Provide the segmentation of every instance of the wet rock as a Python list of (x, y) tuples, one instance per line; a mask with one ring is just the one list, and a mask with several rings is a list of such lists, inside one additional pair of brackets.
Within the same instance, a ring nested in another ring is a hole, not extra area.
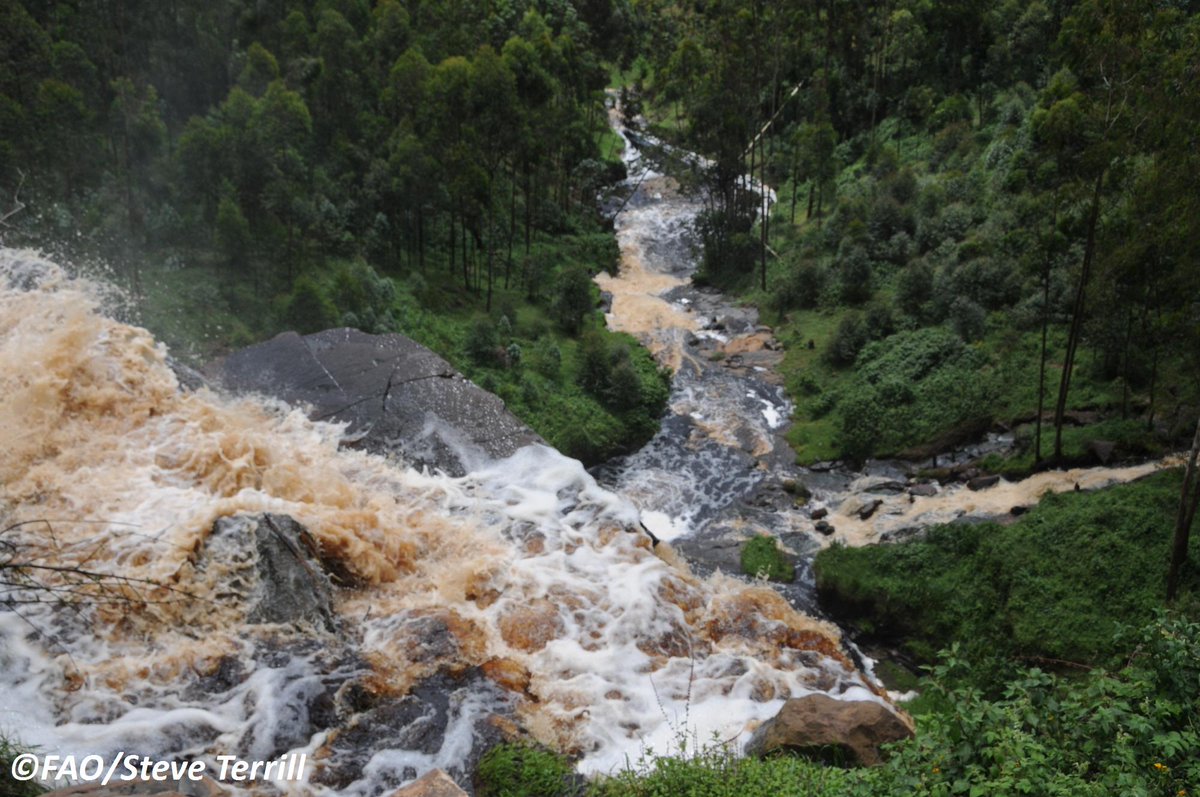
[(934, 484), (923, 483), (911, 485), (908, 489), (909, 495), (920, 497), (930, 497), (938, 495), (938, 487)]
[(878, 765), (882, 760), (880, 745), (909, 738), (914, 735), (912, 721), (905, 715), (874, 701), (853, 701), (839, 700), (824, 694), (812, 694), (788, 700), (776, 716), (759, 727), (746, 745), (745, 754), (760, 756), (776, 751), (786, 751), (822, 755), (831, 748), (839, 749), (846, 758), (865, 766)]
[(1015, 517), (1020, 516), (1025, 514), (1029, 511), (1029, 507), (1020, 505), (1015, 505), (1010, 510), (1010, 514)]
[(440, 769), (434, 769), (424, 775), (408, 785), (399, 789), (391, 794), (391, 797), (467, 797), (467, 793), (460, 788), (450, 776)]
[(240, 585), (241, 597), (248, 609), (247, 622), (259, 624), (286, 624), (301, 623), (332, 630), (334, 623), (330, 579), (322, 569), (317, 543), (304, 527), (287, 515), (264, 514), (220, 517), (216, 520), (198, 566), (202, 569), (216, 563), (230, 571), (224, 578), (227, 583)]
[(997, 484), (1001, 477), (997, 475), (989, 475), (987, 476), (977, 476), (968, 480), (967, 485), (969, 490), (978, 491), (989, 488)]
[(868, 520), (882, 504), (882, 499), (873, 499), (861, 507), (858, 512), (858, 515), (861, 520)]
[(823, 507), (812, 510), (810, 514), (811, 519), (815, 521), (820, 520), (824, 518), (828, 515), (828, 508)]
[(523, 605), (517, 605), (501, 616), (498, 622), (500, 633), (505, 642), (517, 649), (528, 652), (534, 652), (543, 648), (550, 641), (563, 633), (564, 627), (556, 605), (546, 599), (538, 599)]
[(833, 526), (826, 521), (822, 520), (815, 523), (815, 529), (822, 534), (828, 536), (834, 533), (835, 529)]
[(516, 660), (509, 658), (493, 658), (484, 663), (481, 668), (483, 673), (496, 684), (510, 691), (521, 693), (526, 691), (530, 682), (530, 674), (526, 667)]
[(1102, 465), (1106, 465), (1111, 461), (1116, 446), (1115, 442), (1103, 440), (1093, 440), (1089, 442), (1087, 449), (1089, 453)]
[(348, 422), (347, 437), (357, 446), (375, 453), (397, 454), (416, 467), (426, 466), (460, 476), (483, 458), (508, 456), (525, 445), (544, 441), (508, 411), (501, 399), (477, 387), (432, 351), (400, 334), (371, 335), (346, 327), (303, 336), (291, 331), (234, 353), (206, 369), (214, 379), (230, 391), (261, 393), (310, 407), (310, 418)]
[(318, 749), (315, 759), (322, 762), (311, 777), (311, 782), (339, 792), (361, 777), (369, 764), (374, 771), (372, 777), (385, 784), (394, 786), (415, 779), (421, 774), (413, 765), (413, 755), (396, 760), (372, 760), (377, 751), (389, 749), (404, 750), (432, 757), (437, 754), (449, 738), (470, 739), (469, 749), (454, 764), (447, 767), (448, 774), (462, 784), (467, 783), (483, 752), (506, 738), (494, 721), (497, 711), (504, 712), (506, 703), (498, 688), (476, 669), (459, 675), (438, 674), (420, 682), (406, 695), (383, 700), (366, 712), (356, 715)]
[(607, 313), (611, 312), (613, 303), (613, 294), (608, 291), (600, 291), (600, 302), (599, 307), (602, 313)]
[(175, 375), (180, 388), (186, 392), (194, 392), (208, 386), (207, 381), (201, 373), (195, 369), (172, 356), (167, 355), (166, 363)]

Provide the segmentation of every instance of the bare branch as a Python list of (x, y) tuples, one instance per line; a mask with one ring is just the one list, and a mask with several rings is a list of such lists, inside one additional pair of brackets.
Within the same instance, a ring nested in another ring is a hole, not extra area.
[(25, 174), (21, 169), (17, 169), (20, 180), (13, 194), (13, 208), (0, 215), (0, 225), (7, 225), (8, 220), (13, 216), (25, 209), (26, 204), (20, 200), (19, 193), (25, 181)]

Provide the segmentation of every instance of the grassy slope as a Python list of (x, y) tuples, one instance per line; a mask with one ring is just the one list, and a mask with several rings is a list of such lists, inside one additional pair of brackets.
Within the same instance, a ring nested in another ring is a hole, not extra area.
[[(932, 529), (923, 541), (858, 548), (834, 547), (820, 553), (815, 561), (818, 588), (828, 607), (877, 636), (898, 641), (919, 658), (930, 661), (937, 650), (958, 643), (972, 660), (1054, 658), (1089, 664), (1104, 663), (1118, 651), (1111, 644), (1118, 626), (1144, 626), (1161, 605), (1181, 476), (1177, 470), (1093, 493), (1050, 494), (1028, 514), (1012, 524), (950, 525)], [(1193, 573), (1188, 589), (1200, 596), (1200, 577)], [(1200, 539), (1192, 539), (1192, 559), (1200, 558)]]

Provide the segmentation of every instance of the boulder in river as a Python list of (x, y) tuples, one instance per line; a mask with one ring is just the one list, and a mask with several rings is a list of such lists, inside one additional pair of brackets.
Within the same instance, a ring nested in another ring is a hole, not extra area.
[(865, 521), (872, 517), (876, 511), (881, 505), (883, 503), (882, 499), (875, 498), (867, 502), (859, 509), (858, 514), (860, 519)]
[(762, 724), (753, 734), (745, 749), (747, 755), (761, 756), (776, 751), (783, 751), (814, 754), (823, 757), (832, 749), (847, 759), (868, 767), (882, 762), (880, 745), (909, 738), (914, 735), (913, 723), (909, 717), (879, 702), (871, 700), (858, 701), (840, 700), (821, 693), (815, 693), (787, 700), (776, 716)]
[(209, 369), (220, 384), (237, 393), (254, 392), (309, 406), (311, 419), (348, 422), (347, 436), (354, 444), (374, 453), (396, 453), (416, 467), (424, 466), (461, 476), (479, 460), (506, 457), (525, 445), (543, 442), (539, 436), (508, 411), (501, 399), (473, 384), (436, 353), (400, 334), (371, 335), (345, 327), (302, 336), (294, 332), (283, 333), (270, 340), (235, 352)]
[(930, 483), (921, 483), (911, 485), (908, 489), (909, 495), (920, 497), (931, 497), (937, 495), (938, 491), (938, 487), (934, 484)]
[(206, 544), (200, 567), (216, 566), (228, 570), (228, 581), (242, 585), (248, 610), (247, 622), (258, 624), (280, 624), (303, 623), (331, 630), (334, 624), (330, 580), (321, 567), (317, 543), (304, 527), (287, 515), (264, 514), (218, 517)]
[(970, 479), (967, 483), (967, 488), (973, 491), (978, 491), (989, 488), (997, 484), (1000, 479), (1000, 475), (987, 475), (985, 476), (977, 476)]

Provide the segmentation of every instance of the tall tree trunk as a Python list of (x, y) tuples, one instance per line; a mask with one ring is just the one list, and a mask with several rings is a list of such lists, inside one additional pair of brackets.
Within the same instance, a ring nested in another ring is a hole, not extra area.
[[(760, 219), (760, 288), (765, 292), (767, 288), (767, 243), (769, 232), (769, 203), (765, 181), (766, 177), (766, 155), (765, 150), (761, 156), (759, 191)], [(760, 148), (765, 148), (760, 143)]]
[(1128, 419), (1128, 403), (1130, 380), (1129, 374), (1130, 364), (1130, 353), (1132, 337), (1133, 315), (1133, 306), (1131, 302), (1127, 309), (1127, 321), (1123, 346), (1122, 387), (1122, 406), (1121, 415), (1123, 421)]
[(516, 229), (516, 208), (517, 178), (515, 164), (510, 171), (510, 192), (509, 225), (507, 240), (507, 258), (505, 268), (505, 282), (504, 286), (506, 290), (510, 288), (510, 280), (513, 261), (513, 248)]
[(1189, 457), (1184, 474), (1174, 532), (1171, 560), (1168, 572), (1166, 597), (1168, 602), (1174, 601), (1178, 590), (1182, 569), (1187, 559), (1190, 531), (1200, 497), (1200, 492), (1197, 488), (1196, 470), (1198, 454), (1200, 454), (1200, 419), (1198, 421)]
[(1046, 254), (1043, 266), (1042, 281), (1043, 292), (1040, 359), (1039, 368), (1038, 395), (1035, 435), (1035, 462), (1042, 462), (1042, 431), (1045, 400), (1045, 391), (1048, 329), (1050, 312), (1049, 303), (1050, 276), (1052, 264), (1050, 247), (1057, 224), (1058, 196), (1056, 191), (1050, 229), (1050, 236), (1046, 244)]
[(468, 255), (467, 221), (464, 215), (460, 213), (460, 221), (459, 228), (462, 269), (465, 290), (469, 292), (472, 290), (471, 275), (471, 261)]
[(525, 256), (528, 257), (530, 253), (531, 241), (531, 225), (533, 201), (533, 185), (532, 172), (527, 163), (525, 177), (525, 202), (524, 225), (524, 244)]
[(417, 213), (417, 246), (419, 267), (423, 275), (425, 272), (425, 247), (424, 224), (424, 218), (423, 207), (418, 206)]
[(798, 183), (798, 170), (793, 167), (792, 180), (792, 189), (790, 213), (790, 224), (795, 225), (795, 220), (797, 199)]
[(491, 313), (494, 284), (494, 201), (492, 194), (492, 186), (493, 178), (489, 178), (488, 213), (488, 224), (486, 232), (487, 238), (486, 252), (487, 268), (487, 283), (486, 312)]
[(1061, 378), (1055, 413), (1055, 441), (1054, 458), (1059, 463), (1062, 458), (1062, 429), (1067, 401), (1078, 344), (1081, 336), (1087, 284), (1089, 280), (1095, 245), (1095, 236), (1098, 220), (1100, 197), (1104, 174), (1103, 170), (1098, 176), (1094, 187), (1085, 252), (1074, 305), (1068, 340), (1068, 346)]

